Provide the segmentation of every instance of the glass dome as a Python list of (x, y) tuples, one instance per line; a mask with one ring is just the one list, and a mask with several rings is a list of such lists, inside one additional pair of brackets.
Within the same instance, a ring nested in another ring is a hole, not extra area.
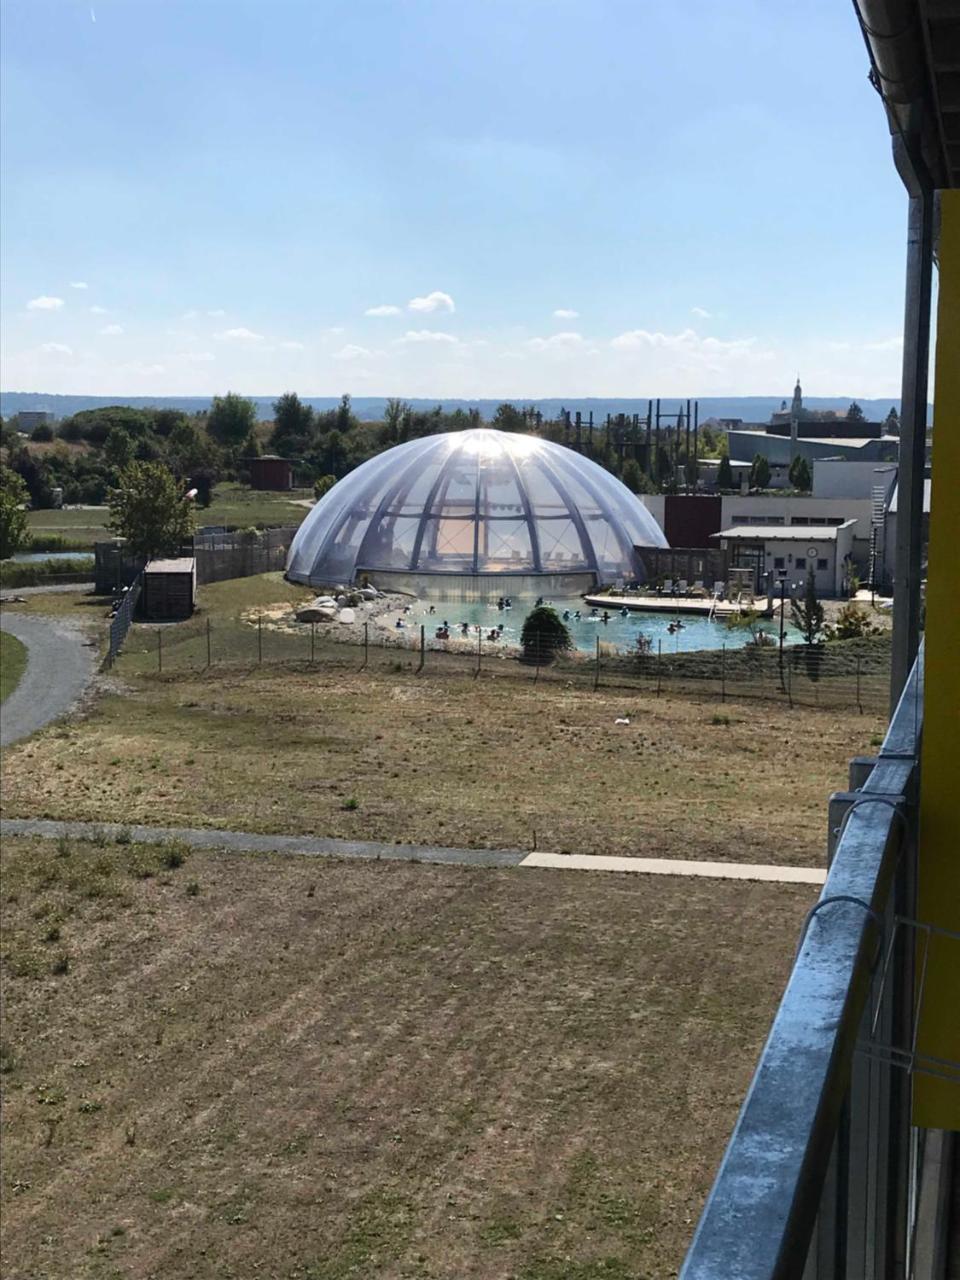
[(668, 545), (658, 524), (636, 496), (602, 467), (567, 448), (536, 437), (480, 428), (416, 439), (391, 448), (352, 471), (319, 501), (296, 533), (287, 560), (287, 577), (311, 585), (354, 582), (361, 574), (380, 585), (422, 575), (499, 576), (577, 575), (589, 587), (602, 582), (636, 578), (643, 573), (634, 547)]

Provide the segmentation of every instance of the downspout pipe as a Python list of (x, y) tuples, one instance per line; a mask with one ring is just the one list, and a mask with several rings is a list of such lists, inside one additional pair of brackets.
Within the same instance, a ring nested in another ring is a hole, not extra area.
[(911, 146), (911, 134), (893, 134), (894, 159), (909, 196), (901, 397), (898, 496), (894, 573), (894, 600), (891, 672), (891, 710), (896, 706), (919, 648), (921, 605), (923, 512), (934, 233), (934, 188), (918, 145)]

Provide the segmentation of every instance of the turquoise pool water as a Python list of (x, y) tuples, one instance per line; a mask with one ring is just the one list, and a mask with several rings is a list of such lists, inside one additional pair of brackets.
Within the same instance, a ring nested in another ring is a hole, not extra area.
[[(570, 612), (566, 622), (577, 649), (585, 653), (594, 653), (598, 636), (602, 643), (624, 653), (636, 652), (638, 632), (649, 638), (655, 653), (659, 642), (663, 653), (741, 647), (751, 639), (748, 632), (729, 628), (724, 624), (689, 614), (629, 612), (624, 618), (618, 610), (609, 610), (609, 622), (590, 617), (591, 610), (580, 597), (550, 599), (546, 601), (560, 613)], [(523, 622), (536, 601), (514, 599), (510, 609), (499, 610), (496, 606), (482, 603), (435, 603), (431, 613), (429, 602), (416, 601), (404, 618), (407, 627), (426, 625), (428, 640), (444, 621), (448, 622), (452, 638), (462, 637), (461, 624), (467, 623), (469, 636), (476, 637), (476, 627), (481, 626), (485, 638), (491, 629), (503, 624), (503, 641), (509, 645), (518, 645)], [(779, 637), (779, 620), (762, 621), (760, 627), (775, 637)], [(799, 639), (799, 633), (787, 624), (784, 641), (791, 644)]]

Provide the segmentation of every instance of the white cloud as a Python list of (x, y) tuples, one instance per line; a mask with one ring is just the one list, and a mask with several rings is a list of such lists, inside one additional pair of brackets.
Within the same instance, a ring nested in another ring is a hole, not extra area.
[(453, 335), (441, 331), (419, 330), (408, 330), (402, 338), (395, 340), (399, 344), (436, 343), (452, 345), (457, 345), (458, 339)]
[(698, 318), (703, 319), (711, 318), (711, 313), (707, 310), (698, 306), (691, 307), (691, 314)]
[(573, 309), (564, 308), (560, 308), (553, 311), (552, 315), (554, 319), (567, 320), (571, 320), (579, 317), (579, 312)]
[(361, 346), (354, 344), (347, 344), (337, 352), (332, 354), (332, 358), (341, 361), (351, 361), (357, 359), (371, 356), (372, 352)]
[(222, 318), (226, 315), (226, 311), (223, 309), (211, 309), (206, 312), (207, 316), (213, 318)]
[(83, 281), (71, 281), (70, 284), (71, 288), (79, 290), (85, 290), (89, 287), (87, 282)]
[(295, 351), (303, 351), (305, 348), (304, 344), (298, 341), (292, 340), (278, 342), (278, 345), (281, 349)]
[(255, 332), (245, 327), (237, 327), (213, 334), (218, 340), (235, 341), (250, 341), (254, 342), (263, 340), (263, 335)]
[(576, 332), (559, 332), (547, 338), (535, 338), (528, 341), (527, 346), (534, 351), (567, 350), (581, 346), (583, 342), (583, 336)]
[(101, 336), (117, 336), (124, 333), (123, 327), (117, 324), (108, 324), (98, 331)]
[(713, 338), (701, 338), (691, 329), (686, 329), (674, 334), (669, 334), (638, 329), (621, 333), (610, 341), (610, 346), (617, 351), (635, 352), (652, 350), (677, 355), (696, 362), (707, 362), (745, 357), (756, 357), (761, 354), (757, 349), (755, 338), (724, 341)]
[(364, 311), (364, 315), (370, 317), (386, 317), (399, 315), (403, 312), (401, 307), (391, 304), (383, 304), (368, 308)]
[(47, 342), (40, 345), (40, 351), (46, 354), (53, 354), (72, 355), (73, 351), (71, 347), (65, 344), (57, 342)]
[(204, 352), (197, 352), (185, 353), (181, 358), (194, 363), (206, 363), (213, 362), (216, 358), (213, 352), (202, 351)]
[(108, 313), (107, 308), (99, 305), (93, 305), (89, 308), (90, 314), (103, 315)]
[(118, 366), (123, 371), (128, 371), (137, 376), (148, 376), (156, 374), (162, 374), (166, 372), (165, 366), (158, 364), (145, 364), (138, 362), (134, 362)]
[(27, 302), (27, 310), (60, 310), (65, 304), (63, 299), (55, 296), (41, 295)]
[(903, 345), (903, 340), (902, 336), (894, 336), (889, 338), (869, 343), (863, 344), (863, 349), (867, 351), (899, 351)]
[(452, 313), (456, 310), (453, 298), (449, 294), (436, 290), (424, 296), (411, 299), (407, 304), (409, 310), (424, 313), (444, 310)]

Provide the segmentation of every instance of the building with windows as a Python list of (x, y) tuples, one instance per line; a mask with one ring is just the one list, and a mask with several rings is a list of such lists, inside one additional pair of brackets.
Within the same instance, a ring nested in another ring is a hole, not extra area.
[(811, 571), (818, 595), (833, 597), (846, 595), (854, 566), (852, 554), (854, 519), (834, 525), (822, 524), (802, 527), (758, 526), (731, 526), (714, 535), (723, 550), (728, 553), (730, 568), (749, 569), (753, 572), (754, 589), (758, 594), (765, 590), (771, 574), (773, 583), (784, 581), (790, 594), (798, 594)]

